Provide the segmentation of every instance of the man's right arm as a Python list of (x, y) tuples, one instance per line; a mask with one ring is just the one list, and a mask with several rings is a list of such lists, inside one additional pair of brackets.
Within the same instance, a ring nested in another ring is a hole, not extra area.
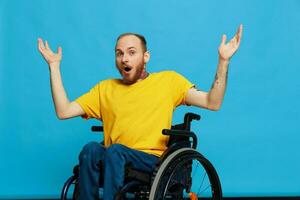
[(66, 119), (74, 117), (83, 115), (85, 113), (81, 107), (78, 103), (74, 101), (70, 102), (64, 89), (61, 77), (59, 66), (49, 66), (50, 68), (50, 76), (51, 88), (52, 96), (55, 108), (56, 114), (59, 119)]
[(53, 53), (48, 44), (46, 40), (45, 42), (45, 46), (43, 42), (39, 37), (38, 42), (38, 48), (40, 52), (48, 64), (49, 65), (50, 77), (51, 88), (52, 96), (55, 108), (56, 114), (59, 119), (66, 119), (78, 116), (84, 115), (85, 113), (84, 111), (79, 104), (74, 101), (70, 102), (63, 86), (60, 70), (60, 64), (62, 57), (62, 50), (60, 46), (58, 49), (58, 53)]

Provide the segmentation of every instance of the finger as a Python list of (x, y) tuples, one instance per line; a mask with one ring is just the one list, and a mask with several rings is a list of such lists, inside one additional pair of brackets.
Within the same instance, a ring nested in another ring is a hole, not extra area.
[(43, 41), (44, 40), (40, 40), (39, 44), (40, 44), (41, 49), (45, 49), (45, 47)]
[(41, 38), (38, 38), (38, 48), (41, 53), (43, 53), (44, 49), (43, 48), (43, 42)]
[(42, 38), (38, 38), (38, 43), (42, 42)]
[(239, 42), (241, 40), (243, 31), (243, 24), (241, 24), (239, 28)]
[(46, 49), (50, 50), (50, 47), (46, 39), (45, 44)]
[(44, 49), (45, 49), (44, 42), (42, 40), (41, 42), (40, 45), (41, 43), (41, 48)]
[(41, 46), (42, 40), (41, 38), (38, 38), (38, 46), (39, 50), (41, 50)]
[(58, 49), (58, 53), (61, 57), (62, 55), (62, 47), (59, 46)]
[(38, 48), (41, 54), (44, 58), (46, 60), (47, 60), (49, 56), (48, 53), (45, 48), (43, 44), (43, 40), (40, 38), (38, 38)]
[(241, 23), (236, 34), (237, 43), (239, 44), (241, 40), (243, 28), (243, 26)]
[(222, 36), (222, 38), (221, 45), (225, 45), (227, 37), (224, 33)]
[(43, 41), (42, 40), (41, 38), (38, 38), (38, 44)]

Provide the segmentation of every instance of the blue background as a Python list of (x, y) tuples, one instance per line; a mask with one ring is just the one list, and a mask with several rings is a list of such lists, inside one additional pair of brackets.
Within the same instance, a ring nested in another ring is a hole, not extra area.
[(240, 49), (232, 59), (230, 64), (228, 86), (222, 109), (216, 112), (190, 107), (180, 107), (175, 113), (173, 122), (180, 122), (185, 112), (192, 111), (202, 115), (202, 120), (193, 125), (193, 130), (198, 134), (201, 152), (213, 162), (220, 176), (225, 196), (257, 196), (300, 195), (299, 114), (300, 83), (299, 79), (300, 69), (299, 55), (300, 51), (300, 0), (256, 0), (202, 1), (198, 0), (180, 1), (143, 1), (135, 0), (93, 1), (65, 0), (39, 1), (35, 0), (19, 1), (0, 0), (0, 163), (0, 198), (58, 198), (60, 190), (67, 177), (71, 175), (72, 168), (77, 162), (77, 157), (83, 145), (92, 140), (101, 140), (101, 136), (90, 132), (90, 126), (99, 123), (95, 120), (84, 121), (80, 118), (61, 121), (56, 118), (50, 92), (48, 67), (37, 50), (37, 37), (47, 39), (54, 50), (60, 44), (63, 48), (63, 59), (61, 69), (65, 88), (70, 99), (74, 99), (86, 92), (100, 80), (119, 76), (114, 64), (114, 48), (116, 36), (124, 32), (136, 32), (146, 35), (152, 57), (148, 65), (148, 71), (174, 70), (182, 74), (201, 89), (205, 91), (209, 90), (214, 79), (218, 58), (217, 50), (224, 32), (231, 39), (241, 22), (245, 26)]

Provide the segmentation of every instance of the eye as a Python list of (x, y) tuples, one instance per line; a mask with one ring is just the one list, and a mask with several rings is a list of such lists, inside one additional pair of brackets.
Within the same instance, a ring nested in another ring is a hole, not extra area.
[(116, 57), (119, 57), (123, 55), (123, 53), (119, 51), (117, 52), (116, 53)]
[(132, 57), (136, 52), (134, 50), (129, 51), (129, 53)]

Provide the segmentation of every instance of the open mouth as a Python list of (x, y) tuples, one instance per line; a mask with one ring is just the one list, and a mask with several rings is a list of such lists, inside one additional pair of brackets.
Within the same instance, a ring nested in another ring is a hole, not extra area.
[(131, 71), (131, 68), (127, 66), (125, 66), (124, 69), (124, 71), (128, 72)]

